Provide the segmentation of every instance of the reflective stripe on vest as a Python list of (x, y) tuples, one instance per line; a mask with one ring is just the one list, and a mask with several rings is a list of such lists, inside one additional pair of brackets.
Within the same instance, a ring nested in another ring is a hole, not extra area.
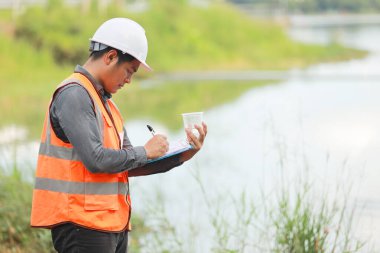
[(56, 146), (50, 145), (46, 143), (41, 143), (40, 146), (39, 153), (40, 155), (44, 155), (61, 159), (76, 161), (80, 161), (80, 159), (78, 155), (75, 152), (74, 153), (72, 148), (68, 148), (59, 146)]
[(35, 189), (52, 191), (57, 192), (73, 194), (83, 194), (104, 195), (121, 194), (126, 195), (129, 191), (127, 183), (117, 182), (113, 183), (109, 183), (77, 182), (58, 180), (46, 178), (36, 178)]

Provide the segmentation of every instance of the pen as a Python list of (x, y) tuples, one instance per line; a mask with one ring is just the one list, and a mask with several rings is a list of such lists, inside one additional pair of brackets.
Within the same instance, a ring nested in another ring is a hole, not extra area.
[(148, 130), (149, 130), (154, 137), (155, 133), (155, 132), (153, 128), (149, 125), (147, 125)]

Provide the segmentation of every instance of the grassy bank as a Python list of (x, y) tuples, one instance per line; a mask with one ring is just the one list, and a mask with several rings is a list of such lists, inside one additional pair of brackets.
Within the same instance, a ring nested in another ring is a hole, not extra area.
[[(222, 69), (285, 69), (291, 67), (301, 67), (321, 61), (347, 59), (359, 52), (336, 45), (323, 46), (315, 45), (307, 45), (292, 41), (280, 27), (271, 22), (255, 20), (227, 4), (212, 4), (206, 8), (197, 7), (186, 3), (187, 1), (150, 0), (150, 8), (144, 12), (138, 13), (131, 12), (126, 9), (117, 9), (113, 6), (100, 12), (84, 12), (77, 8), (51, 4), (44, 8), (33, 8), (20, 17), (16, 24), (15, 34), (17, 38), (27, 41), (35, 48), (41, 48), (48, 49), (57, 64), (74, 64), (82, 62), (86, 59), (87, 55), (88, 40), (98, 26), (108, 18), (118, 16), (128, 16), (142, 24), (149, 40), (149, 55), (148, 60), (157, 72), (181, 70)], [(78, 15), (83, 18), (77, 20)]]
[[(45, 7), (32, 7), (14, 21), (9, 11), (0, 11), (0, 91), (0, 106), (2, 113), (0, 120), (0, 127), (11, 123), (26, 126), (31, 130), (31, 138), (38, 137), (46, 108), (52, 92), (57, 84), (72, 72), (75, 64), (83, 64), (87, 56), (88, 40), (100, 23), (111, 17), (120, 16), (128, 16), (138, 21), (145, 27), (149, 41), (149, 52), (148, 61), (156, 71), (152, 75), (156, 73), (182, 70), (281, 69), (306, 66), (315, 62), (341, 60), (363, 56), (364, 52), (348, 49), (338, 45), (321, 46), (301, 44), (290, 40), (281, 28), (272, 23), (254, 20), (244, 15), (229, 5), (223, 4), (215, 4), (205, 8), (191, 6), (182, 1), (165, 1), (151, 0), (151, 8), (141, 13), (133, 13), (128, 10), (113, 6), (100, 12), (96, 6), (92, 6), (89, 11), (83, 13), (82, 8), (63, 6), (61, 1), (55, 0)], [(150, 77), (142, 71), (129, 88), (114, 97), (128, 119), (143, 117), (156, 119), (173, 129), (179, 126), (179, 120), (173, 122), (173, 116), (180, 112), (187, 111), (204, 110), (232, 100), (251, 88), (263, 84), (259, 82), (248, 83), (206, 82), (189, 85), (185, 83), (170, 83), (149, 89), (140, 89), (139, 80)], [(198, 99), (193, 99), (189, 94), (194, 94)]]
[(58, 83), (65, 77), (66, 73), (70, 73), (71, 68), (58, 68), (49, 54), (46, 50), (36, 51), (27, 43), (23, 41), (12, 40), (5, 36), (0, 36), (0, 65), (2, 69), (0, 73), (0, 105), (1, 111), (0, 126), (12, 124), (18, 124), (27, 127), (32, 133), (31, 137), (38, 136), (43, 122), (44, 111), (48, 104), (51, 94)]

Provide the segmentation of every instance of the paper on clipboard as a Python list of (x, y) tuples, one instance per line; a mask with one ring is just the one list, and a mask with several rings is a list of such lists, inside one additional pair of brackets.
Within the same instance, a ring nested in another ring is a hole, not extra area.
[(169, 144), (169, 149), (165, 155), (157, 158), (148, 160), (148, 163), (150, 163), (167, 158), (178, 154), (188, 150), (192, 149), (192, 146), (185, 140), (177, 140), (179, 141), (171, 142)]

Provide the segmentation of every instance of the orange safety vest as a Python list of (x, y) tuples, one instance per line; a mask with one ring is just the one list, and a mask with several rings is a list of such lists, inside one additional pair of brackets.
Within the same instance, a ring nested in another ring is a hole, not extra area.
[[(71, 222), (92, 229), (104, 231), (117, 232), (130, 228), (129, 222), (131, 210), (128, 179), (128, 171), (115, 174), (92, 173), (85, 167), (77, 153), (70, 143), (65, 143), (56, 136), (50, 123), (49, 110), (47, 110), (41, 140), (36, 173), (36, 180), (33, 195), (31, 218), (31, 226), (50, 228), (60, 223)], [(122, 147), (123, 135), (123, 121), (119, 111), (115, 105), (110, 99), (106, 102), (111, 112), (110, 116), (97, 92), (91, 82), (83, 75), (79, 73), (74, 73), (57, 88), (56, 92), (65, 85), (72, 83), (78, 83), (84, 87), (92, 98), (98, 125), (102, 133), (103, 148), (119, 149)]]

